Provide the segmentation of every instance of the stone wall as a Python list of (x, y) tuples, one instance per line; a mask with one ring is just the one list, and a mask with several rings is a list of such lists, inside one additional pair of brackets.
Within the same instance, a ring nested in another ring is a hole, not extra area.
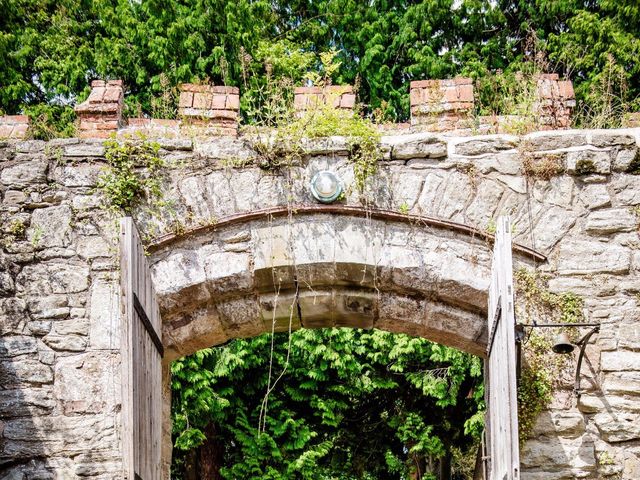
[[(454, 241), (420, 221), (421, 215), (474, 227), (478, 232), (487, 231), (500, 213), (512, 215), (517, 242), (544, 254), (548, 260), (520, 263), (548, 274), (552, 292), (572, 291), (584, 297), (586, 319), (603, 325), (589, 348), (583, 370), (585, 392), (578, 403), (568, 381), (555, 395), (551, 408), (542, 415), (522, 455), (523, 479), (618, 478), (628, 480), (640, 478), (640, 299), (640, 261), (639, 236), (640, 177), (637, 173), (640, 129), (625, 130), (540, 132), (521, 137), (502, 135), (459, 137), (423, 133), (384, 137), (379, 171), (366, 192), (371, 207), (414, 215), (406, 232), (392, 240), (400, 259), (411, 258), (418, 250), (402, 240), (424, 229), (441, 238), (433, 256), (450, 246), (452, 263), (460, 252)], [(2, 250), (0, 254), (0, 479), (120, 478), (120, 421), (118, 281), (115, 219), (100, 207), (103, 198), (95, 191), (96, 179), (105, 165), (102, 141), (70, 139), (47, 142), (4, 141), (0, 146), (0, 181)], [(263, 170), (250, 137), (197, 140), (183, 137), (159, 139), (162, 155), (168, 165), (164, 194), (172, 201), (172, 209), (157, 219), (141, 213), (137, 221), (144, 231), (164, 238), (150, 258), (157, 268), (180, 249), (190, 261), (175, 265), (168, 279), (155, 278), (161, 296), (188, 286), (185, 272), (198, 269), (203, 257), (189, 254), (209, 234), (228, 236), (214, 238), (209, 253), (215, 258), (216, 248), (236, 254), (236, 259), (259, 248), (259, 242), (241, 228), (216, 231), (215, 226), (234, 216), (269, 208), (317, 206), (307, 191), (310, 178), (321, 168), (336, 171), (348, 189), (342, 205), (361, 209), (361, 196), (353, 187), (353, 172), (344, 138), (308, 141), (308, 157), (284, 172)], [(242, 275), (248, 269), (241, 262), (216, 264), (203, 275), (231, 275), (234, 268)], [(485, 263), (486, 245), (464, 254), (469, 259), (477, 251), (479, 266)], [(460, 244), (460, 249), (485, 242), (479, 238)], [(383, 235), (399, 232), (388, 220)]]
[(91, 152), (102, 153), (102, 146), (94, 143), (81, 144), (78, 140), (45, 143), (41, 142), (2, 143), (0, 149), (0, 174), (2, 242), (0, 257), (0, 433), (0, 479), (116, 478), (121, 469), (119, 454), (119, 412), (120, 408), (118, 314), (116, 290), (118, 275), (114, 254), (115, 230), (111, 220), (96, 208), (98, 201), (94, 192), (95, 176), (101, 165), (89, 163)]

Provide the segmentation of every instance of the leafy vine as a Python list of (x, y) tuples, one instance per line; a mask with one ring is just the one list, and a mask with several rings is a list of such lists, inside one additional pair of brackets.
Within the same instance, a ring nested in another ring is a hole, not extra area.
[[(554, 388), (567, 362), (567, 358), (549, 354), (552, 344), (548, 334), (533, 330), (527, 337), (523, 350), (523, 361), (518, 388), (518, 402), (519, 440), (522, 445), (531, 435), (536, 421), (541, 412), (550, 404)], [(583, 320), (583, 298), (572, 292), (554, 293), (547, 288), (547, 279), (538, 273), (523, 269), (516, 271), (514, 276), (518, 298), (522, 300), (518, 313), (519, 321), (527, 324), (538, 323), (576, 323)]]
[(158, 205), (163, 197), (161, 186), (161, 171), (165, 164), (164, 160), (159, 156), (160, 145), (155, 142), (150, 142), (144, 135), (140, 134), (136, 138), (126, 135), (121, 143), (115, 137), (105, 141), (105, 158), (108, 165), (106, 171), (98, 178), (97, 189), (105, 195), (107, 209), (129, 215), (144, 201)]
[[(353, 111), (334, 107), (335, 94), (326, 92), (324, 99), (302, 113), (296, 113), (293, 107), (290, 82), (275, 82), (268, 90), (269, 96), (263, 104), (263, 115), (270, 120), (261, 127), (253, 130), (260, 135), (253, 145), (262, 158), (261, 167), (267, 169), (276, 169), (298, 164), (307, 152), (306, 145), (309, 140), (334, 136), (341, 136), (346, 138), (350, 162), (353, 166), (355, 183), (358, 192), (363, 193), (368, 178), (377, 173), (377, 162), (381, 158), (380, 143), (381, 135), (373, 122)], [(322, 71), (324, 76), (317, 74), (309, 76), (308, 80), (315, 85), (323, 88), (329, 84), (331, 75), (339, 65), (335, 58), (337, 52), (332, 51), (321, 54)]]

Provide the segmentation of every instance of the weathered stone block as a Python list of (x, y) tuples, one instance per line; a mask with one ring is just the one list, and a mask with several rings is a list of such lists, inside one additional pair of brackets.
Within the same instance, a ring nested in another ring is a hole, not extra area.
[(550, 151), (575, 147), (582, 146), (587, 144), (587, 138), (585, 134), (581, 133), (560, 131), (558, 132), (535, 132), (524, 137), (523, 142), (523, 149), (527, 150), (530, 149), (534, 151)]
[(532, 432), (533, 436), (543, 435), (547, 437), (563, 436), (569, 438), (575, 438), (583, 434), (586, 428), (584, 416), (579, 412), (550, 410), (542, 413), (537, 419)]
[(63, 336), (72, 334), (74, 335), (87, 336), (89, 333), (89, 323), (88, 319), (84, 318), (75, 318), (67, 320), (59, 320), (52, 322), (53, 324), (54, 333), (59, 336)]
[(0, 335), (19, 334), (23, 332), (28, 317), (26, 314), (26, 303), (23, 299), (14, 297), (0, 299)]
[(251, 255), (247, 252), (229, 252), (213, 252), (209, 254), (202, 252), (202, 257), (208, 285), (212, 292), (221, 293), (227, 291), (242, 291), (251, 289), (253, 282), (253, 277), (251, 273)]
[(41, 160), (32, 160), (23, 162), (13, 165), (6, 166), (0, 174), (0, 182), (13, 188), (18, 188), (45, 182), (48, 168), (48, 164)]
[(589, 209), (594, 209), (612, 205), (611, 204), (611, 197), (605, 185), (588, 185), (579, 191), (579, 197)]
[(627, 172), (632, 166), (636, 162), (640, 160), (639, 151), (636, 147), (632, 149), (624, 149), (619, 151), (616, 155), (613, 165), (613, 170), (617, 172)]
[(35, 338), (27, 336), (8, 336), (0, 338), (0, 357), (13, 357), (37, 352), (37, 344)]
[(70, 157), (74, 159), (79, 158), (90, 158), (95, 157), (99, 158), (104, 157), (105, 149), (102, 141), (84, 141), (81, 143), (68, 145), (63, 148), (63, 157)]
[(441, 158), (447, 156), (447, 145), (437, 137), (431, 134), (417, 134), (413, 135), (406, 135), (394, 137), (383, 137), (383, 144), (391, 146), (391, 159), (403, 160), (421, 158)]
[(70, 334), (62, 335), (51, 333), (42, 338), (45, 344), (54, 350), (58, 351), (81, 352), (85, 350), (87, 346), (87, 340), (85, 336)]
[(54, 387), (55, 397), (61, 406), (62, 412), (66, 415), (70, 415), (111, 412), (119, 402), (120, 390), (112, 388), (120, 378), (119, 372), (120, 364), (118, 355), (99, 352), (62, 358), (57, 362), (55, 370), (56, 381)]
[(638, 229), (639, 220), (632, 212), (629, 208), (618, 208), (616, 209), (607, 209), (594, 211), (588, 216), (585, 226), (585, 230), (591, 234), (604, 235), (622, 232), (630, 232)]
[(603, 412), (594, 416), (593, 420), (598, 429), (603, 440), (612, 443), (635, 440), (640, 438), (640, 414), (634, 413), (617, 413)]
[(455, 144), (455, 154), (467, 156), (475, 156), (492, 153), (496, 153), (502, 151), (515, 149), (517, 142), (517, 137), (509, 136), (491, 136), (478, 140), (466, 140), (459, 143)]
[(83, 236), (77, 239), (77, 252), (80, 257), (86, 259), (93, 259), (99, 257), (111, 257), (115, 255), (116, 248), (115, 245), (110, 245), (102, 236)]
[(575, 211), (556, 206), (552, 206), (544, 209), (537, 220), (534, 228), (536, 245), (541, 251), (548, 251), (565, 236), (575, 223), (578, 215)]
[(27, 384), (47, 384), (53, 382), (53, 372), (51, 367), (31, 358), (21, 358), (13, 360), (5, 360), (0, 363), (0, 382), (4, 387), (9, 388)]
[(90, 332), (90, 342), (91, 348), (96, 349), (111, 350), (120, 348), (120, 303), (119, 288), (117, 284), (101, 279), (94, 281), (91, 287), (89, 310)]
[(563, 478), (561, 472), (565, 471), (570, 475), (575, 475), (575, 477), (569, 476), (565, 478), (582, 478), (586, 477), (595, 470), (596, 462), (593, 443), (588, 437), (579, 437), (572, 439), (556, 438), (552, 437), (532, 440), (527, 442), (521, 454), (521, 464), (524, 469), (538, 469), (546, 473), (547, 478)]
[(584, 413), (613, 412), (631, 412), (640, 413), (640, 398), (636, 397), (628, 397), (630, 398), (608, 395), (585, 393), (580, 396), (578, 404), (578, 408)]
[(636, 140), (634, 136), (613, 131), (607, 131), (605, 130), (592, 133), (590, 144), (591, 144), (597, 147), (623, 146), (636, 145)]
[(37, 209), (33, 212), (31, 220), (31, 225), (28, 231), (27, 236), (30, 241), (36, 243), (40, 248), (59, 247), (65, 247), (69, 245), (71, 241), (71, 223), (72, 215), (71, 208), (65, 204), (61, 206)]
[(216, 304), (216, 308), (219, 313), (224, 332), (231, 338), (247, 338), (259, 335), (265, 332), (263, 321), (263, 316), (260, 310), (258, 299), (253, 296), (248, 295), (243, 298), (230, 300)]
[(575, 175), (608, 174), (611, 172), (611, 157), (609, 152), (605, 151), (582, 150), (567, 153), (566, 160), (566, 169), (568, 174)]
[(601, 369), (604, 371), (640, 371), (640, 351), (635, 351), (620, 350), (616, 351), (606, 351), (601, 353)]
[(26, 266), (17, 277), (17, 287), (22, 291), (31, 295), (36, 295), (64, 293), (75, 293), (84, 291), (88, 288), (89, 282), (89, 271), (88, 267), (66, 263), (45, 263)]
[[(40, 415), (49, 414), (55, 406), (55, 401), (52, 395), (52, 388), (47, 386), (36, 388), (20, 388), (5, 390), (0, 390), (0, 418), (11, 418), (35, 415)], [(2, 429), (0, 426), (0, 434)]]
[(560, 251), (558, 261), (558, 269), (561, 274), (582, 274), (605, 273), (624, 273), (629, 271), (631, 260), (630, 249), (612, 244), (594, 241), (576, 240), (567, 240), (560, 244)]
[(64, 318), (69, 315), (68, 300), (66, 295), (46, 295), (48, 296), (29, 299), (28, 306), (29, 310), (33, 318), (40, 319)]

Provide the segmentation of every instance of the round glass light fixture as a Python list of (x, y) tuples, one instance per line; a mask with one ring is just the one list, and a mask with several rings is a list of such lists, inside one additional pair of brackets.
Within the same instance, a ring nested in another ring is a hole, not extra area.
[(342, 183), (334, 173), (329, 171), (320, 171), (312, 178), (310, 186), (311, 192), (314, 198), (320, 202), (325, 203), (332, 203), (340, 196), (343, 190)]

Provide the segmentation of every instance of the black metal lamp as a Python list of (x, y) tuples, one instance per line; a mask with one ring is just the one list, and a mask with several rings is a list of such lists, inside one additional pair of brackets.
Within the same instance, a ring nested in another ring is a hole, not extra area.
[(599, 332), (600, 324), (592, 323), (565, 323), (561, 324), (529, 324), (531, 325), (519, 324), (516, 325), (516, 340), (519, 344), (524, 338), (524, 328), (547, 328), (570, 327), (593, 327), (583, 337), (574, 344), (569, 339), (568, 335), (564, 332), (557, 335), (552, 348), (553, 352), (559, 354), (568, 354), (573, 352), (575, 347), (579, 346), (580, 350), (577, 363), (575, 376), (574, 391), (577, 396), (580, 396), (582, 392), (580, 387), (581, 379), (580, 375), (582, 363), (586, 347), (592, 335)]

